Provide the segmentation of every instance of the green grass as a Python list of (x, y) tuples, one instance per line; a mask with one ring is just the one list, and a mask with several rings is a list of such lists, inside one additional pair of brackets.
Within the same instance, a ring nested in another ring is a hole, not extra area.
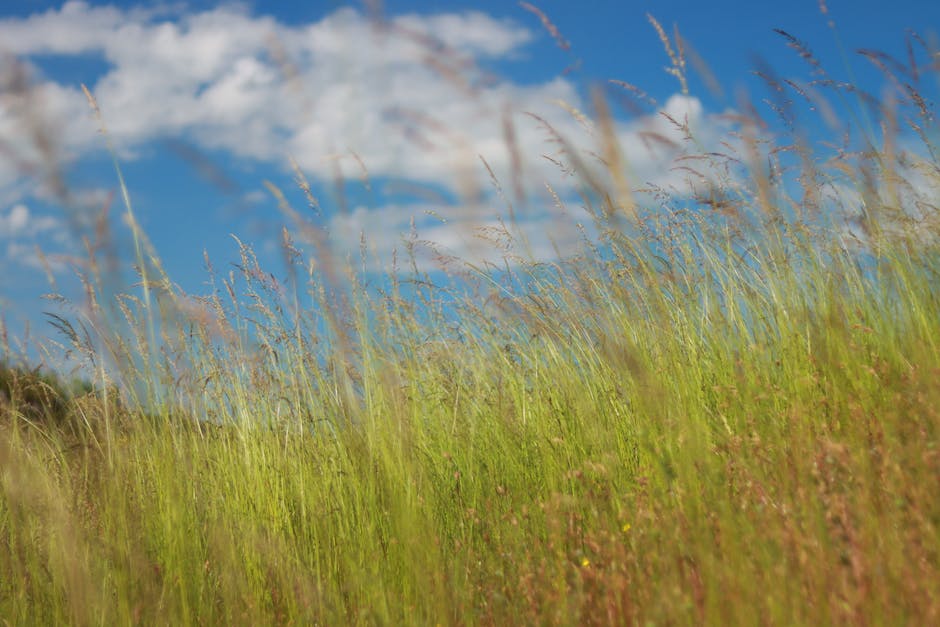
[[(790, 173), (810, 183), (797, 193), (758, 174), (724, 180), (728, 204), (720, 208), (695, 198), (637, 207), (636, 217), (620, 218), (615, 192), (586, 183), (584, 197), (596, 219), (582, 256), (557, 265), (528, 261), (499, 274), (458, 265), (459, 281), (416, 272), (393, 277), (386, 294), (365, 287), (362, 276), (319, 259), (321, 271), (304, 280), (299, 258), (283, 283), (260, 271), (249, 249), (242, 249), (241, 276), (213, 277), (219, 289), (198, 299), (181, 293), (152, 261), (146, 301), (124, 296), (119, 307), (96, 301), (87, 316), (56, 322), (75, 352), (85, 356), (96, 388), (75, 394), (19, 369), (4, 369), (0, 441), (0, 615), (11, 624), (884, 624), (940, 623), (940, 297), (937, 198), (924, 197), (916, 225), (886, 191), (910, 174), (884, 143), (871, 154), (831, 165), (804, 158)], [(837, 209), (813, 203), (813, 195), (834, 179), (850, 183), (867, 202), (856, 238), (841, 230)], [(927, 156), (921, 172), (940, 183), (940, 162)], [(141, 261), (150, 255), (145, 236), (134, 231)], [(110, 333), (110, 322), (122, 316), (126, 333)], [(87, 284), (106, 294), (93, 271)]]

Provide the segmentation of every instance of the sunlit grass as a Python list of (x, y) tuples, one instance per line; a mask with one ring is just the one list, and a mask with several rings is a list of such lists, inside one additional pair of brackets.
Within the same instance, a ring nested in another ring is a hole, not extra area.
[[(287, 279), (277, 280), (242, 246), (237, 274), (211, 277), (216, 290), (198, 297), (181, 293), (163, 273), (142, 233), (133, 233), (145, 290), (129, 291), (114, 304), (92, 300), (84, 316), (54, 319), (68, 345), (86, 360), (95, 388), (71, 393), (20, 369), (1, 372), (0, 473), (0, 615), (14, 624), (556, 624), (930, 624), (940, 620), (940, 448), (940, 284), (937, 280), (937, 198), (919, 192), (917, 221), (890, 191), (911, 175), (885, 145), (829, 164), (797, 159), (785, 184), (747, 167), (696, 198), (638, 194), (628, 207), (613, 200), (621, 191), (586, 180), (583, 199), (595, 221), (580, 256), (554, 263), (532, 259), (497, 270), (451, 263), (451, 277), (418, 269), (389, 276), (384, 291), (366, 286), (367, 278), (327, 256), (311, 226), (291, 225), (317, 263), (286, 238)], [(835, 178), (851, 183), (865, 203), (860, 219), (844, 220), (848, 208), (820, 201), (825, 182)], [(940, 166), (925, 142), (921, 173), (938, 185)], [(737, 157), (776, 155), (754, 136)], [(92, 259), (86, 281), (91, 295), (107, 294)]]

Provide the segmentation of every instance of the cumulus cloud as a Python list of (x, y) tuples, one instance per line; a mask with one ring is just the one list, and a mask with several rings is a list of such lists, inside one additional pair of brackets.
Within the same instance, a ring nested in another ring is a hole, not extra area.
[(42, 254), (41, 248), (35, 244), (29, 244), (21, 242), (8, 242), (6, 246), (6, 261), (21, 268), (25, 268), (58, 274), (64, 272), (68, 267), (63, 257), (56, 255), (46, 255)]
[[(133, 9), (68, 2), (59, 9), (27, 17), (0, 20), (0, 47), (27, 61), (48, 54), (84, 56), (104, 61), (106, 69), (91, 87), (113, 140), (124, 158), (131, 158), (157, 138), (181, 137), (201, 148), (224, 151), (246, 159), (286, 166), (290, 157), (313, 179), (358, 176), (363, 165), (372, 176), (426, 183), (463, 194), (490, 188), (489, 175), (479, 160), (481, 156), (506, 187), (512, 180), (526, 190), (538, 190), (546, 180), (562, 193), (574, 183), (552, 160), (560, 156), (556, 133), (587, 154), (598, 149), (592, 128), (575, 113), (585, 107), (574, 84), (563, 78), (531, 85), (496, 79), (485, 70), (486, 63), (521, 53), (534, 34), (517, 23), (476, 12), (400, 15), (378, 25), (356, 10), (343, 7), (310, 24), (286, 24), (233, 4), (197, 12)], [(718, 128), (695, 97), (675, 96), (666, 102), (664, 113), (615, 125), (633, 184), (652, 183), (681, 191), (687, 174), (669, 167), (688, 147), (680, 125), (696, 129), (698, 139), (711, 142)], [(63, 159), (72, 160), (102, 147), (86, 101), (78, 86), (40, 78), (34, 95), (46, 119), (58, 121), (55, 138)], [(25, 163), (39, 162), (43, 156), (30, 151), (29, 127), (20, 122), (34, 113), (0, 104), (0, 137), (14, 137)], [(0, 168), (0, 187), (17, 179), (14, 172)], [(433, 232), (450, 242), (452, 227), (436, 227)], [(400, 215), (402, 207), (389, 207), (388, 215)]]
[(17, 234), (25, 229), (29, 221), (29, 211), (25, 206), (20, 204), (13, 207), (10, 211), (8, 215), (0, 215), (0, 237), (7, 237)]
[(54, 240), (59, 247), (64, 243), (60, 240), (64, 225), (57, 218), (46, 215), (37, 215), (21, 202), (4, 210), (0, 210), (0, 250), (5, 250), (5, 262), (15, 267), (48, 270), (56, 272), (66, 269), (64, 263), (56, 256), (43, 260), (38, 247), (41, 238)]
[[(315, 175), (332, 176), (331, 156), (354, 151), (375, 175), (392, 175), (437, 182), (452, 173), (454, 165), (483, 151), (496, 168), (506, 160), (502, 111), (535, 111), (564, 135), (576, 135), (580, 126), (567, 112), (551, 103), (562, 100), (580, 108), (579, 96), (571, 83), (561, 79), (534, 85), (519, 85), (503, 81), (475, 84), (474, 64), (488, 57), (502, 57), (517, 51), (532, 39), (532, 33), (516, 24), (479, 13), (399, 16), (381, 28), (353, 9), (339, 9), (311, 25), (287, 25), (232, 5), (172, 18), (140, 10), (124, 10), (71, 1), (61, 8), (27, 18), (0, 20), (0, 40), (11, 53), (24, 57), (46, 53), (101, 56), (110, 68), (92, 87), (112, 136), (127, 147), (170, 134), (193, 135), (204, 144), (261, 160), (282, 159), (290, 152)], [(73, 130), (71, 144), (91, 143), (94, 130), (87, 117), (73, 114), (88, 105), (76, 87), (44, 82), (42, 101), (49, 102), (50, 116), (86, 127), (84, 132)], [(545, 136), (533, 121), (519, 130), (520, 154), (537, 156), (544, 152)], [(699, 118), (702, 110), (696, 99), (671, 100), (665, 109), (676, 117), (689, 111)], [(665, 125), (654, 115), (651, 125)]]
[(0, 212), (0, 239), (13, 238), (25, 236), (32, 236), (58, 228), (61, 224), (57, 219), (50, 216), (33, 216), (28, 207), (22, 204), (16, 204), (5, 212)]
[(940, 222), (937, 215), (937, 200), (940, 196), (940, 176), (918, 153), (919, 147), (908, 144), (897, 163), (893, 163), (887, 174), (876, 179), (868, 194), (862, 184), (847, 177), (827, 183), (821, 190), (823, 203), (844, 246), (849, 249), (870, 249), (872, 245), (872, 227), (876, 226), (880, 235), (935, 246), (940, 240)]
[(409, 255), (413, 254), (420, 270), (442, 269), (456, 259), (461, 267), (465, 263), (481, 266), (488, 264), (501, 266), (507, 257), (512, 264), (519, 260), (539, 260), (574, 254), (579, 250), (581, 232), (575, 224), (589, 222), (587, 211), (577, 207), (548, 207), (533, 214), (517, 215), (512, 222), (499, 207), (484, 203), (452, 205), (426, 204), (391, 204), (375, 209), (360, 206), (351, 211), (333, 216), (326, 227), (337, 251), (357, 251), (363, 241), (367, 251), (367, 262), (374, 269), (389, 271), (394, 253), (400, 268), (410, 267)]

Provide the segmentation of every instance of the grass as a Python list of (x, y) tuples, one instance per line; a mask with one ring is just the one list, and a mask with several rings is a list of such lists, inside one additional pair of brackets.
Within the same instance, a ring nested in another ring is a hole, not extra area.
[[(691, 197), (639, 195), (625, 206), (616, 184), (593, 181), (573, 150), (565, 156), (585, 180), (582, 198), (594, 220), (581, 255), (554, 264), (528, 259), (499, 271), (450, 262), (451, 278), (415, 269), (391, 276), (384, 292), (325, 255), (315, 233), (308, 237), (322, 271), (303, 276), (308, 265), (292, 242), (285, 281), (263, 272), (248, 248), (241, 248), (240, 276), (212, 277), (217, 289), (199, 297), (181, 293), (152, 259), (144, 234), (135, 229), (139, 266), (147, 268), (146, 302), (129, 291), (112, 303), (93, 298), (85, 316), (53, 319), (71, 349), (84, 358), (96, 385), (75, 391), (19, 368), (0, 372), (0, 615), (11, 624), (932, 624), (940, 622), (940, 294), (936, 187), (912, 184), (911, 158), (922, 176), (940, 184), (932, 111), (916, 90), (900, 113), (883, 102), (873, 112), (885, 121), (883, 141), (827, 162), (791, 136), (766, 144), (756, 118), (743, 121), (738, 173)], [(891, 143), (891, 120), (908, 119), (925, 143), (905, 154)], [(860, 207), (833, 206), (820, 199), (834, 180), (858, 192)], [(93, 296), (107, 293), (92, 258), (86, 280)], [(774, 161), (788, 176), (773, 180), (754, 165)], [(599, 154), (614, 155), (611, 137), (601, 137)], [(919, 71), (937, 70), (936, 51)]]

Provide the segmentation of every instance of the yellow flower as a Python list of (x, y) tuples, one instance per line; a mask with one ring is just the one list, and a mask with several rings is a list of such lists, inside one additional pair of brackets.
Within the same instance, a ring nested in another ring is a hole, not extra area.
[(632, 526), (629, 523), (625, 523), (622, 528), (622, 531), (625, 533), (629, 532)]
[(587, 567), (591, 564), (590, 563), (589, 559), (585, 557), (586, 558), (583, 558), (581, 563), (582, 567)]

